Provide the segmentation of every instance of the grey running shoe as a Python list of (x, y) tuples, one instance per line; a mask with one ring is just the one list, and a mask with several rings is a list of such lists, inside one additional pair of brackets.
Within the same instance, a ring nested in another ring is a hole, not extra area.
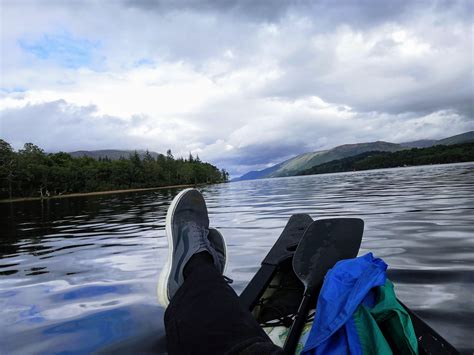
[(168, 210), (166, 220), (166, 233), (168, 240), (169, 249), (167, 261), (160, 275), (157, 290), (159, 303), (166, 308), (174, 295), (184, 281), (183, 269), (191, 257), (195, 254), (206, 250), (212, 256), (216, 269), (221, 273), (225, 272), (227, 250), (225, 241), (222, 235), (215, 229), (209, 228), (209, 222), (206, 204), (202, 195), (198, 190), (189, 188), (182, 191), (174, 198)]

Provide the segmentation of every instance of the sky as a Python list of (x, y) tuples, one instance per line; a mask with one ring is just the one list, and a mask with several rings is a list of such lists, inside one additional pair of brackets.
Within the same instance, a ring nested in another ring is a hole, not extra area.
[(169, 149), (177, 156), (197, 155), (236, 176), (251, 170), (264, 168), (301, 153), (331, 148), (341, 144), (381, 140), (396, 142), (442, 138), (474, 129), (474, 1), (325, 0), (303, 1), (260, 0), (182, 1), (142, 0), (58, 1), (0, 0), (0, 137), (17, 149), (31, 141), (48, 152), (105, 149), (147, 149), (162, 153)]

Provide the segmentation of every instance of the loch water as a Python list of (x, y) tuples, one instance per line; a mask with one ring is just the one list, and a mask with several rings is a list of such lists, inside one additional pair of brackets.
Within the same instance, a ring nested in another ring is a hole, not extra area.
[[(165, 352), (163, 310), (156, 301), (156, 283), (167, 254), (167, 242), (164, 229), (167, 208), (179, 189), (167, 189), (154, 191), (0, 204), (0, 354), (59, 353), (120, 353)], [(389, 263), (389, 276), (393, 281), (399, 298), (460, 350), (471, 353), (474, 349), (473, 331), (474, 325), (474, 163), (416, 167), (247, 181), (201, 187), (209, 209), (211, 225), (219, 229), (227, 239), (229, 258), (227, 275), (234, 280), (233, 286), (239, 294), (257, 270), (262, 259), (278, 237), (290, 216), (296, 213), (309, 213), (314, 219), (333, 217), (359, 217), (365, 220), (365, 230), (360, 255), (370, 251)]]

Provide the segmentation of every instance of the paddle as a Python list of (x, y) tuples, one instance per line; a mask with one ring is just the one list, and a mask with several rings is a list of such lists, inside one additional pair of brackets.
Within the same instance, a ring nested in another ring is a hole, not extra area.
[(241, 305), (248, 310), (252, 311), (269, 285), (282, 261), (293, 257), (295, 250), (308, 226), (314, 221), (308, 214), (293, 214), (290, 218), (280, 236), (262, 262), (261, 266), (239, 297)]
[(361, 219), (355, 218), (335, 218), (314, 221), (306, 230), (297, 248), (293, 257), (293, 269), (296, 275), (304, 285), (305, 289), (297, 314), (285, 343), (283, 351), (287, 354), (294, 354), (303, 327), (306, 321), (306, 316), (309, 310), (310, 305), (310, 301), (320, 288), (322, 284), (327, 271), (331, 268), (340, 260), (356, 257), (361, 243), (364, 223)]

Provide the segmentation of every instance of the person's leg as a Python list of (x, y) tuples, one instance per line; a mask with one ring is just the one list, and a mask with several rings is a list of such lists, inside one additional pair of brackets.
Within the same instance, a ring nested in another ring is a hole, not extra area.
[(168, 210), (166, 221), (166, 232), (169, 242), (169, 258), (162, 271), (158, 286), (158, 300), (165, 307), (169, 306), (165, 314), (165, 325), (167, 336), (168, 350), (170, 354), (199, 354), (250, 353), (269, 354), (282, 350), (274, 345), (247, 309), (241, 306), (238, 297), (222, 276), (226, 263), (226, 246), (224, 238), (217, 230), (210, 228), (205, 202), (201, 194), (196, 189), (186, 189), (176, 196)]
[(246, 353), (271, 354), (281, 352), (281, 348), (274, 345), (247, 309), (241, 306), (237, 295), (214, 266), (210, 255), (206, 253), (198, 253), (191, 258), (185, 270), (185, 281), (176, 293), (166, 311), (165, 318), (168, 352), (172, 354), (231, 354)]

